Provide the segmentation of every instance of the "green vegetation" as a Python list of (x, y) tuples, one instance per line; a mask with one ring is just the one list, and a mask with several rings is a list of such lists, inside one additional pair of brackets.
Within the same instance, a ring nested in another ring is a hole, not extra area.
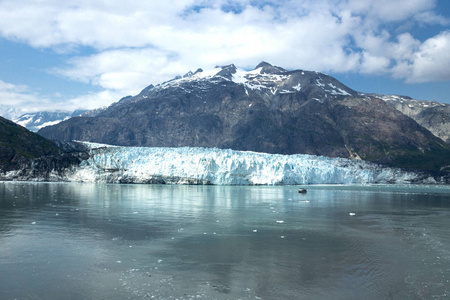
[(45, 155), (50, 155), (59, 153), (59, 148), (52, 142), (35, 133), (31, 132), (24, 128), (4, 118), (0, 117), (0, 165), (4, 165), (18, 160), (22, 158), (36, 158)]
[(443, 170), (450, 165), (450, 151), (449, 147), (445, 148), (436, 149), (432, 151), (418, 152), (412, 152), (394, 157), (396, 166), (407, 169), (411, 169), (429, 171), (439, 171)]

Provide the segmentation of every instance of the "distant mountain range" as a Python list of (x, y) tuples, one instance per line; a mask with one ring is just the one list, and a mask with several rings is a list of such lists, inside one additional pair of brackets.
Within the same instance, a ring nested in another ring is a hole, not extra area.
[(49, 112), (45, 111), (33, 113), (26, 113), (15, 119), (13, 119), (14, 122), (30, 130), (35, 132), (44, 127), (54, 125), (59, 123), (72, 117), (79, 116), (87, 112), (86, 110), (77, 110), (73, 112)]
[(266, 153), (323, 155), (332, 157), (355, 158), (382, 163), (392, 166), (431, 170), (442, 170), (450, 165), (450, 147), (443, 140), (449, 141), (448, 132), (449, 105), (432, 102), (422, 102), (405, 97), (360, 93), (346, 86), (334, 78), (321, 73), (301, 70), (288, 71), (264, 62), (251, 71), (240, 70), (233, 65), (219, 67), (206, 71), (200, 69), (156, 86), (151, 85), (134, 97), (125, 97), (118, 102), (89, 116), (74, 117), (54, 125), (40, 129), (38, 133), (52, 140), (80, 140), (126, 146), (173, 147), (188, 146), (257, 151)]
[[(87, 110), (76, 110), (71, 112), (67, 111), (50, 111), (30, 112), (24, 113), (17, 109), (11, 106), (0, 105), (0, 116), (7, 119), (11, 120), (16, 123), (30, 130), (35, 132), (44, 127), (57, 124), (57, 123), (75, 116), (79, 116), (88, 112)], [(97, 110), (88, 111), (90, 116), (94, 115)]]

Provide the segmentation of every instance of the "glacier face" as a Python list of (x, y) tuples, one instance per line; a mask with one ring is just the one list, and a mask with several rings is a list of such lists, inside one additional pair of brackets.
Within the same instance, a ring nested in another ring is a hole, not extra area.
[(285, 155), (205, 148), (165, 148), (123, 147), (86, 143), (90, 148), (90, 158), (82, 162), (80, 166), (71, 172), (67, 179), (72, 181), (121, 183), (177, 183), (231, 185), (270, 185), (283, 184), (287, 185), (304, 184), (345, 184), (368, 183), (406, 183), (416, 180), (417, 174), (392, 168), (385, 168), (375, 164), (362, 161), (336, 158), (321, 157), (309, 155)]

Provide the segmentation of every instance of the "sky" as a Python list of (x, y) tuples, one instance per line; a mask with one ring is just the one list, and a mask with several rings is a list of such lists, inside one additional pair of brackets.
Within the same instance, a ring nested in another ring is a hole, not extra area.
[(91, 109), (108, 105), (127, 95), (135, 95), (150, 84), (157, 84), (199, 68), (208, 69), (218, 65), (234, 64), (242, 69), (251, 70), (262, 60), (289, 70), (299, 69), (323, 72), (336, 78), (351, 88), (361, 92), (405, 95), (417, 99), (450, 103), (450, 0), (265, 0), (261, 1), (247, 0), (126, 0), (0, 0), (0, 105), (8, 105), (24, 112), (85, 109)]

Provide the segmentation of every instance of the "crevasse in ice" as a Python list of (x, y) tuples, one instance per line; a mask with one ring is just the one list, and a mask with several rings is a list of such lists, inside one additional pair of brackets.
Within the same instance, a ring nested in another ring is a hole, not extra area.
[(68, 180), (93, 182), (168, 183), (189, 183), (227, 185), (249, 185), (262, 184), (267, 185), (284, 184), (288, 185), (301, 184), (331, 184), (409, 182), (415, 179), (417, 174), (392, 168), (384, 168), (376, 164), (355, 160), (323, 157), (308, 155), (288, 155), (270, 154), (209, 148), (157, 148), (135, 147), (114, 147), (103, 145), (91, 144), (91, 157), (85, 161), (70, 176)]

